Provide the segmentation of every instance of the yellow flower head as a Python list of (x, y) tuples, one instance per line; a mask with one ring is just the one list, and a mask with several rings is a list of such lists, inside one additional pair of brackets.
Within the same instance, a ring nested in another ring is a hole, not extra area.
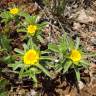
[(14, 15), (18, 14), (19, 10), (18, 8), (12, 8), (11, 10), (10, 8), (10, 13)]
[(24, 58), (24, 64), (33, 65), (34, 65), (38, 62), (39, 58), (39, 55), (37, 51), (32, 49), (31, 49), (25, 53)]
[(34, 36), (35, 33), (37, 29), (37, 26), (35, 25), (29, 25), (27, 28), (27, 32), (32, 35)]
[(77, 62), (80, 61), (81, 57), (81, 55), (79, 51), (75, 49), (71, 51), (70, 58), (73, 62)]

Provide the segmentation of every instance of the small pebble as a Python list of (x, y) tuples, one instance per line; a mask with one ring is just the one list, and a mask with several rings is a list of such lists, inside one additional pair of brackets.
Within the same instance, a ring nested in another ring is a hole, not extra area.
[(79, 81), (78, 84), (80, 90), (84, 88), (84, 83), (81, 81)]

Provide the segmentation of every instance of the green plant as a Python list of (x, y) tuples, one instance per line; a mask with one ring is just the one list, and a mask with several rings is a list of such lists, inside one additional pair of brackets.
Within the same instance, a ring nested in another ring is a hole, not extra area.
[(15, 7), (16, 8), (13, 8), (8, 11), (5, 10), (1, 11), (0, 16), (2, 18), (1, 23), (5, 22), (4, 23), (6, 24), (12, 20), (16, 20), (18, 18), (19, 10), (19, 9)]
[(5, 63), (10, 63), (8, 62), (13, 61), (13, 58), (10, 58), (12, 57), (8, 55), (10, 55), (10, 51), (12, 51), (12, 47), (9, 45), (11, 45), (11, 41), (10, 40), (7, 36), (8, 35), (0, 34), (0, 54), (4, 55), (1, 57), (0, 56), (0, 61), (4, 62)]
[(76, 42), (75, 42), (69, 37), (68, 37), (66, 33), (65, 33), (63, 37), (60, 37), (60, 39), (58, 43), (59, 44), (49, 44), (48, 49), (49, 49), (53, 52), (57, 53), (59, 55), (57, 55), (58, 57), (57, 58), (58, 62), (57, 63), (55, 62), (56, 63), (54, 67), (55, 67), (55, 71), (58, 72), (63, 72), (63, 74), (67, 73), (71, 70), (69, 69), (73, 69), (75, 71), (77, 80), (80, 81), (80, 74), (79, 70), (82, 68), (88, 68), (88, 64), (89, 65), (85, 59), (84, 58), (84, 52), (83, 52), (81, 47), (78, 45), (80, 45), (79, 42), (79, 38), (76, 39)]
[[(37, 83), (37, 78), (36, 76), (42, 72), (44, 72), (47, 76), (51, 77), (50, 73), (49, 73), (47, 68), (49, 67), (47, 65), (46, 67), (46, 62), (50, 60), (51, 60), (49, 56), (43, 56), (41, 55), (47, 52), (45, 52), (39, 51), (38, 47), (33, 43), (31, 38), (29, 39), (27, 44), (23, 44), (24, 50), (18, 49), (16, 47), (15, 52), (20, 54), (16, 54), (16, 57), (20, 59), (19, 60), (15, 60), (15, 63), (11, 64), (10, 64), (7, 66), (14, 68), (12, 69), (18, 73), (20, 78), (27, 77), (32, 78), (32, 79), (35, 83), (36, 85)], [(18, 71), (18, 68), (20, 68), (20, 71)]]
[(5, 50), (9, 52), (11, 50), (10, 41), (10, 40), (6, 35), (0, 34), (0, 46), (1, 50), (0, 51), (1, 51)]
[(62, 15), (64, 12), (66, 1), (67, 0), (45, 0), (43, 1), (46, 6), (51, 10), (53, 14), (60, 15)]
[[(47, 24), (47, 22), (43, 22), (39, 24), (38, 21), (38, 16), (34, 15), (35, 16), (32, 16), (26, 12), (24, 12), (18, 8), (15, 7), (13, 8), (8, 11), (5, 10), (1, 11), (0, 18), (1, 16), (1, 23), (4, 23), (3, 29), (5, 30), (2, 30), (2, 33), (8, 33), (10, 30), (10, 26), (13, 26), (17, 32), (23, 32), (28, 34), (24, 35), (24, 39), (28, 38), (26, 37), (32, 38), (33, 37), (35, 42), (36, 41), (44, 42), (44, 41), (41, 35), (43, 29)], [(11, 24), (15, 23), (15, 25), (14, 26)]]
[(8, 93), (6, 89), (5, 88), (8, 83), (8, 81), (6, 79), (2, 78), (0, 78), (0, 96), (7, 96)]
[[(1, 22), (5, 24), (3, 27), (6, 26), (9, 22), (13, 22), (15, 21), (16, 25), (14, 26), (17, 28), (17, 32), (24, 32), (28, 34), (24, 35), (26, 39), (27, 42), (28, 40), (28, 43), (27, 44), (23, 44), (24, 50), (16, 49), (15, 50), (16, 53), (20, 53), (19, 54), (11, 55), (13, 54), (8, 53), (6, 57), (5, 55), (2, 59), (5, 63), (10, 64), (8, 66), (13, 68), (14, 72), (15, 70), (17, 74), (18, 73), (20, 78), (27, 77), (32, 78), (32, 79), (36, 84), (37, 82), (37, 77), (36, 79), (37, 74), (41, 74), (39, 73), (43, 72), (50, 77), (51, 77), (48, 71), (47, 70), (46, 61), (51, 60), (49, 57), (50, 56), (43, 56), (41, 55), (47, 52), (37, 51), (40, 49), (37, 46), (37, 39), (41, 41), (42, 43), (43, 38), (41, 36), (42, 30), (45, 26), (48, 23), (44, 22), (40, 24), (36, 21), (39, 21), (37, 20), (37, 16), (32, 16), (25, 12), (19, 10), (19, 9), (15, 7), (13, 8), (8, 11), (1, 12), (0, 16), (1, 18)], [(1, 50), (8, 50), (6, 51), (10, 52), (11, 48), (10, 45), (10, 40), (8, 38), (8, 34), (6, 35), (1, 34), (0, 42), (0, 46)], [(18, 58), (21, 60), (16, 60)], [(20, 69), (20, 71), (17, 70)], [(16, 23), (17, 22), (18, 20), (18, 23)], [(14, 59), (15, 57), (15, 61)], [(44, 62), (44, 66), (43, 64)], [(14, 62), (16, 63), (13, 63)]]
[[(1, 30), (1, 33), (3, 33), (5, 35), (11, 34), (9, 32), (11, 32), (12, 31), (13, 32), (14, 29), (14, 30), (17, 24), (19, 23), (19, 13), (20, 13), (20, 11), (19, 8), (16, 7), (13, 7), (14, 8), (8, 9), (8, 10), (0, 10), (0, 18), (2, 19), (0, 21), (2, 25), (2, 30)], [(13, 29), (13, 30), (12, 29)], [(10, 30), (11, 30), (11, 31)]]
[(21, 12), (19, 15), (19, 16), (24, 18), (24, 20), (23, 18), (17, 26), (17, 32), (24, 32), (28, 34), (25, 35), (25, 39), (26, 37), (33, 38), (34, 38), (35, 41), (39, 40), (41, 43), (43, 40), (43, 39), (41, 35), (42, 35), (42, 31), (43, 29), (47, 24), (47, 22), (43, 22), (39, 24), (38, 21), (38, 16), (34, 15), (35, 16), (32, 16), (25, 12)]

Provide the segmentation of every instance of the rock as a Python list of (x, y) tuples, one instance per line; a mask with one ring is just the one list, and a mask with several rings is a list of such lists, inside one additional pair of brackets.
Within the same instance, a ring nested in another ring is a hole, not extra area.
[(67, 96), (72, 96), (70, 95), (64, 95)]
[(79, 31), (81, 28), (81, 27), (80, 23), (78, 23), (74, 22), (73, 25), (73, 30), (75, 30)]
[[(90, 15), (90, 12), (88, 12), (87, 10), (84, 9), (81, 9), (75, 13), (70, 16), (70, 19), (74, 19), (76, 21), (80, 23), (83, 23), (86, 24), (90, 22), (96, 22), (96, 20), (94, 15)], [(91, 10), (90, 11), (91, 11)]]
[(95, 37), (91, 37), (91, 40), (92, 44), (96, 45), (96, 38)]
[(81, 22), (79, 23), (83, 23), (94, 22), (95, 20), (95, 18), (91, 16), (90, 16), (86, 13), (84, 9), (83, 9), (79, 11), (78, 14), (77, 21)]
[(81, 81), (79, 81), (78, 84), (80, 90), (84, 88), (84, 83)]
[(31, 91), (27, 93), (27, 96), (36, 96), (37, 92), (36, 91), (32, 89)]

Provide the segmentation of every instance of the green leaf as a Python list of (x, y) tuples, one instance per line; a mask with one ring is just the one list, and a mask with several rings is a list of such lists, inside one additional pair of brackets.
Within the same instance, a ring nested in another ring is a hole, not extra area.
[(80, 65), (81, 63), (84, 68), (88, 68), (88, 67), (90, 63), (88, 63), (88, 62), (84, 60), (80, 60)]
[(22, 49), (15, 48), (14, 51), (20, 54), (24, 55), (24, 51), (20, 50)]
[(24, 32), (28, 31), (24, 28), (20, 28), (22, 29), (17, 29), (17, 32)]
[(17, 62), (17, 61), (13, 64), (9, 64), (8, 66), (13, 68), (14, 71), (17, 69), (22, 67), (23, 66), (22, 62)]
[(50, 50), (55, 52), (59, 52), (58, 46), (55, 44), (48, 44), (48, 49), (50, 49)]
[(40, 60), (52, 60), (50, 61), (54, 60), (53, 57), (46, 56), (42, 56), (41, 55)]
[(37, 35), (37, 39), (42, 43), (44, 44), (45, 42), (43, 38), (39, 35)]
[(43, 22), (37, 26), (41, 27), (39, 28), (42, 29), (47, 25), (48, 25), (48, 22)]
[(9, 56), (3, 56), (5, 57), (1, 58), (1, 61), (6, 62), (4, 63), (8, 64), (15, 61), (15, 58), (13, 56), (7, 55)]
[(63, 67), (63, 73), (66, 73), (72, 64), (72, 61), (66, 61)]
[(36, 84), (37, 80), (37, 79), (35, 74), (31, 72), (30, 75), (30, 76)]
[(80, 73), (78, 69), (75, 69), (75, 70), (77, 81), (80, 81)]
[(20, 12), (18, 15), (26, 18), (30, 16), (28, 13), (24, 12)]
[(47, 51), (43, 50), (45, 51), (40, 51), (41, 54), (43, 55), (44, 54), (48, 54), (52, 52), (50, 52), (46, 50)]
[(35, 72), (35, 74), (38, 74), (42, 72), (38, 69), (34, 67), (33, 67), (29, 69), (33, 72), (31, 73)]
[(51, 77), (50, 73), (46, 70), (48, 69), (46, 69), (40, 64), (38, 64), (37, 67), (43, 71), (47, 76)]
[(55, 69), (56, 73), (60, 72), (63, 68), (62, 69), (62, 64), (60, 62), (59, 64), (55, 64)]
[(10, 51), (11, 50), (10, 41), (7, 37), (8, 36), (3, 35), (1, 36), (0, 37), (0, 43), (2, 48), (8, 51)]
[(26, 17), (25, 18), (26, 22), (30, 24), (35, 24), (36, 22), (37, 16), (28, 16)]
[(25, 52), (29, 49), (27, 45), (25, 44), (23, 44), (24, 52)]
[(5, 89), (5, 88), (8, 83), (8, 81), (6, 79), (0, 78), (0, 96), (7, 96), (8, 94), (6, 90)]
[(22, 67), (19, 73), (19, 78), (22, 79), (22, 77), (25, 77), (24, 71), (25, 69), (25, 67)]
[(27, 45), (29, 49), (37, 49), (37, 47), (33, 41), (31, 37), (30, 37), (28, 41)]
[(68, 49), (68, 45), (67, 34), (64, 34), (62, 38), (61, 36), (59, 42), (60, 42), (59, 45), (59, 49), (61, 53), (63, 53)]
[(2, 79), (1, 77), (0, 82), (0, 89), (4, 89), (6, 84), (9, 82), (5, 79)]
[(4, 92), (2, 92), (1, 91), (0, 96), (8, 96), (8, 94), (5, 90)]
[(2, 18), (2, 22), (5, 22), (6, 23), (12, 19), (14, 17), (8, 12), (10, 11), (3, 11), (5, 12), (1, 12), (0, 17)]
[(75, 49), (78, 49), (79, 48), (80, 40), (77, 36), (76, 41)]
[(5, 24), (10, 20), (7, 19), (3, 19), (2, 18), (1, 23), (5, 22)]
[(68, 39), (68, 43), (69, 49), (74, 49), (75, 45), (73, 39), (69, 37)]
[(55, 65), (52, 63), (49, 64), (49, 62), (47, 62), (46, 65), (48, 68), (54, 68), (55, 70)]

